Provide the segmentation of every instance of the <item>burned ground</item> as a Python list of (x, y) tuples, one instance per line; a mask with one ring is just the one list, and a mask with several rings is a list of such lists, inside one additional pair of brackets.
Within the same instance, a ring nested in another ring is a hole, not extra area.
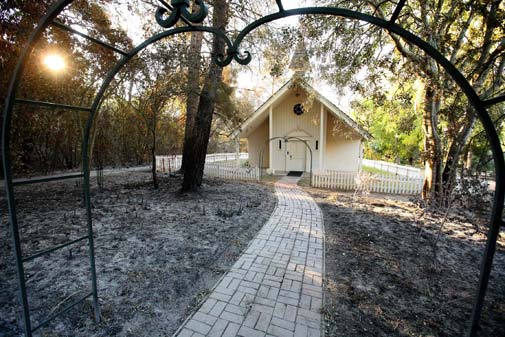
[[(152, 189), (148, 172), (129, 172), (105, 177), (103, 192), (95, 187), (92, 192), (98, 284), (102, 315), (100, 324), (94, 324), (90, 299), (72, 310), (43, 329), (42, 335), (59, 336), (146, 336), (171, 335), (221, 276), (233, 263), (269, 217), (275, 206), (275, 199), (270, 186), (251, 183), (228, 182), (215, 179), (206, 180), (201, 193), (181, 195), (177, 192), (181, 182), (180, 178), (162, 177), (159, 190)], [(29, 254), (85, 234), (84, 210), (82, 206), (82, 189), (77, 181), (26, 186), (19, 189), (17, 204), (25, 254)], [(82, 243), (71, 249), (64, 249), (26, 264), (27, 280), (30, 301), (34, 322), (90, 291), (88, 251), (86, 244)], [(5, 201), (2, 197), (2, 225), (0, 235), (0, 336), (17, 336), (21, 334), (16, 280), (10, 236), (8, 229)]]
[[(470, 210), (455, 209), (448, 214), (446, 221), (442, 224), (445, 213), (423, 209), (407, 199), (378, 196), (360, 196), (355, 199), (350, 194), (308, 189), (324, 212), (326, 240), (326, 288), (324, 313), (326, 336), (461, 336), (466, 334), (477, 285), (481, 259), (487, 230), (483, 218), (475, 218)], [(505, 336), (505, 234), (501, 232), (482, 319), (482, 336)]]

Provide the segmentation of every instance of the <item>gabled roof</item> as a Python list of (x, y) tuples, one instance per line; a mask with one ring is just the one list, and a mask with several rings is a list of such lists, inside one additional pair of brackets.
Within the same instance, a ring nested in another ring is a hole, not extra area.
[[(269, 107), (282, 97), (290, 90), (291, 86), (294, 83), (295, 79), (294, 77), (287, 82), (252, 114), (242, 125), (239, 131), (241, 138), (245, 138), (248, 134), (259, 126), (269, 115)], [(370, 134), (366, 131), (359, 127), (355, 121), (311, 86), (304, 81), (299, 81), (299, 85), (318, 100), (334, 116), (338, 118), (355, 131), (361, 136), (366, 139), (370, 139)]]

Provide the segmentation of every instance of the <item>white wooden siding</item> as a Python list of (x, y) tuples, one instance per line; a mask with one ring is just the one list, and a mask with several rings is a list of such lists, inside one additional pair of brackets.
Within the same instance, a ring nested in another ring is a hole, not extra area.
[(324, 162), (324, 170), (349, 171), (358, 172), (361, 162), (361, 137), (350, 128), (346, 126), (335, 129), (336, 118), (328, 113), (326, 133), (326, 146)]
[(262, 166), (265, 168), (269, 168), (269, 152), (270, 146), (268, 145), (269, 133), (269, 119), (267, 118), (262, 124), (249, 135), (248, 139), (248, 143), (249, 161), (251, 166), (260, 166), (259, 160), (260, 152), (263, 148), (263, 162)]
[[(315, 148), (315, 140), (320, 141), (320, 105), (319, 101), (315, 101), (310, 105), (306, 100), (306, 95), (302, 89), (297, 97), (291, 89), (286, 96), (273, 106), (272, 115), (272, 137), (285, 137), (290, 136), (299, 137), (307, 141), (313, 152), (313, 168), (318, 169), (318, 159), (319, 155)], [(285, 143), (281, 145), (283, 149), (279, 150), (277, 141), (272, 147), (272, 168), (278, 171), (286, 171)], [(304, 114), (298, 116), (294, 114), (293, 110), (294, 104), (302, 103), (307, 109)], [(309, 160), (310, 156), (309, 151), (306, 150), (307, 165), (306, 163), (307, 171), (310, 166)]]

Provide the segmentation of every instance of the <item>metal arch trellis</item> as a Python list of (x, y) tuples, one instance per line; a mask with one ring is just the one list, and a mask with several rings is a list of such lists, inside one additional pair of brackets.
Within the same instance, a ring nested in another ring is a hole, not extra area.
[[(167, 30), (153, 36), (129, 51), (125, 52), (107, 43), (78, 32), (54, 20), (74, 0), (59, 0), (50, 9), (32, 33), (19, 59), (10, 83), (5, 104), (2, 139), (2, 158), (4, 170), (6, 195), (8, 203), (10, 226), (15, 256), (23, 318), (24, 329), (27, 336), (32, 336), (33, 332), (89, 297), (93, 298), (95, 318), (98, 322), (100, 315), (96, 277), (90, 192), (89, 139), (94, 118), (107, 88), (117, 73), (136, 55), (148, 46), (162, 39), (181, 33), (195, 31), (207, 32), (218, 36), (226, 41), (227, 49), (226, 55), (215, 55), (215, 62), (222, 66), (228, 65), (234, 60), (240, 64), (248, 64), (252, 58), (250, 52), (239, 53), (240, 46), (245, 37), (256, 28), (266, 23), (294, 15), (331, 15), (364, 21), (387, 30), (399, 36), (423, 50), (440, 64), (464, 92), (473, 106), (485, 130), (493, 153), (496, 178), (496, 186), (490, 221), (490, 227), (482, 261), (478, 288), (475, 299), (469, 331), (470, 336), (476, 335), (481, 314), (500, 227), (503, 223), (501, 216), (503, 211), (505, 188), (505, 162), (498, 135), (486, 107), (505, 101), (505, 95), (485, 100), (481, 99), (468, 81), (455, 66), (435, 48), (417, 36), (395, 23), (407, 0), (400, 0), (390, 19), (386, 20), (359, 12), (335, 7), (307, 7), (285, 10), (281, 0), (276, 0), (278, 11), (257, 20), (245, 27), (233, 42), (221, 29), (191, 24), (203, 22), (207, 14), (207, 8), (203, 0), (196, 0), (199, 9), (193, 12), (189, 10), (190, 0), (171, 0), (170, 4), (163, 0), (159, 0), (160, 5), (155, 15), (156, 21)], [(27, 257), (22, 255), (15, 202), (14, 187), (27, 183), (14, 181), (10, 157), (10, 129), (13, 109), (16, 104), (24, 104), (88, 112), (89, 116), (83, 137), (82, 150), (83, 173), (42, 179), (34, 179), (28, 183), (41, 183), (48, 181), (76, 178), (83, 178), (87, 224), (87, 235)], [(122, 56), (107, 74), (90, 107), (83, 107), (21, 99), (16, 97), (26, 62), (34, 47), (46, 28), (50, 25), (79, 35), (103, 47), (114, 51)], [(88, 240), (92, 291), (79, 300), (66, 306), (43, 321), (32, 327), (25, 280), (24, 263), (56, 250), (84, 240)], [(184, 22), (187, 26), (171, 28), (180, 21)]]
[(302, 142), (309, 151), (310, 157), (310, 177), (309, 175), (310, 182), (310, 186), (312, 186), (313, 170), (313, 152), (307, 141), (298, 137), (293, 137), (289, 136), (287, 137), (273, 137), (267, 140), (262, 148), (259, 153), (259, 161), (260, 179), (259, 177), (260, 181), (262, 176), (263, 158), (264, 150), (265, 150), (267, 146), (269, 146), (271, 141), (279, 139), (280, 140), (284, 140), (285, 144), (292, 140), (298, 141)]

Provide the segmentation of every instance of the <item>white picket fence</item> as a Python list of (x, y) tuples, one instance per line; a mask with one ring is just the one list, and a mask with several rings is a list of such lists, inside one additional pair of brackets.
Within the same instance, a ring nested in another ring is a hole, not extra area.
[(171, 156), (156, 156), (156, 169), (158, 172), (167, 173), (172, 173), (180, 169), (182, 160), (182, 156), (178, 155), (175, 155)]
[(349, 191), (361, 191), (390, 194), (413, 195), (421, 193), (423, 182), (423, 178), (418, 176), (390, 175), (380, 175), (364, 172), (360, 173), (356, 172), (336, 171), (326, 171), (322, 172), (317, 172), (313, 174), (312, 186), (327, 189), (335, 189)]
[[(161, 156), (156, 156), (156, 165), (157, 171), (165, 173), (171, 173), (176, 171), (180, 169), (182, 161), (182, 155), (167, 155)], [(205, 163), (213, 163), (220, 162), (220, 166), (236, 166), (236, 153), (218, 153), (214, 154), (207, 154)], [(239, 153), (239, 161), (241, 162), (248, 159), (249, 157), (248, 153)]]
[[(206, 157), (206, 163), (222, 162), (226, 162), (226, 165), (231, 166), (235, 165), (236, 157), (236, 153), (217, 153), (215, 154), (208, 154)], [(242, 160), (248, 160), (250, 154), (246, 153), (239, 153), (239, 159)]]
[(392, 174), (410, 177), (423, 177), (421, 169), (414, 167), (410, 166), (400, 165), (383, 161), (379, 161), (366, 159), (362, 159), (362, 166), (372, 167)]
[(206, 164), (204, 170), (204, 174), (208, 176), (216, 177), (233, 180), (242, 180), (259, 181), (260, 177), (260, 171), (258, 167), (239, 167), (223, 166), (208, 164)]
[[(210, 154), (206, 156), (204, 171), (205, 175), (227, 179), (240, 180), (251, 180), (255, 181), (259, 180), (260, 176), (259, 168), (240, 167), (236, 167), (237, 153), (218, 153), (216, 154)], [(182, 155), (172, 155), (170, 156), (156, 156), (156, 168), (158, 172), (167, 173), (172, 173), (180, 169), (182, 161)], [(248, 160), (248, 153), (239, 153), (239, 161)]]

